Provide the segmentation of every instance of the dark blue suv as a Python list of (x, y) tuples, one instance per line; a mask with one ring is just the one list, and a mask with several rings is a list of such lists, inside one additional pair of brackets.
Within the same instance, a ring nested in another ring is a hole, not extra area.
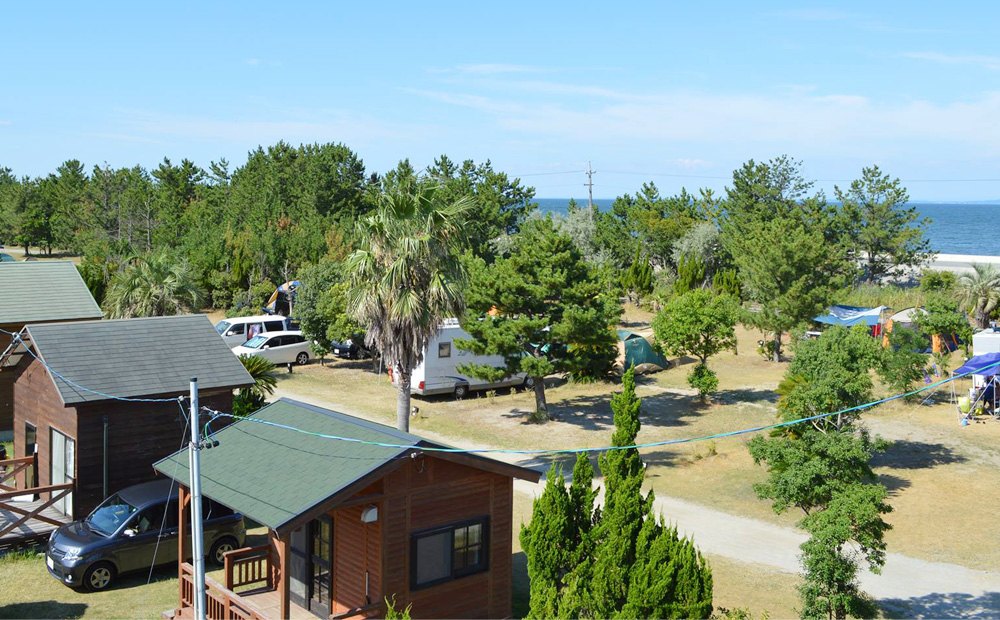
[[(106, 590), (123, 573), (139, 570), (148, 570), (153, 566), (176, 563), (178, 559), (178, 495), (176, 482), (164, 479), (128, 487), (108, 498), (85, 519), (62, 526), (51, 534), (46, 554), (47, 567), (52, 576), (72, 588), (81, 586), (90, 591)], [(246, 530), (243, 516), (203, 497), (204, 539), (210, 560), (221, 565), (224, 553), (243, 546)]]

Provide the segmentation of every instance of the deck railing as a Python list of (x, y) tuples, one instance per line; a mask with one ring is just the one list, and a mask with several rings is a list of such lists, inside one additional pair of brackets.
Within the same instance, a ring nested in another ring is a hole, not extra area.
[[(238, 595), (210, 578), (206, 577), (206, 617), (210, 620), (269, 620), (259, 614)], [(194, 608), (194, 567), (186, 562), (181, 564), (180, 600), (182, 609)]]
[[(0, 538), (16, 530), (22, 525), (31, 520), (37, 520), (58, 527), (65, 523), (42, 515), (43, 511), (73, 491), (74, 483), (68, 483), (53, 485), (28, 487), (19, 489), (6, 483), (14, 476), (34, 464), (35, 460), (33, 456), (12, 459), (0, 460), (0, 496), (0, 508), (21, 517), (0, 524)], [(49, 498), (39, 504), (33, 502), (29, 508), (11, 501), (18, 497), (39, 495), (48, 492)]]
[(271, 549), (269, 545), (242, 548), (227, 552), (224, 556), (225, 588), (234, 591), (238, 588), (258, 584), (269, 589), (273, 589), (275, 585), (275, 567), (273, 562)]

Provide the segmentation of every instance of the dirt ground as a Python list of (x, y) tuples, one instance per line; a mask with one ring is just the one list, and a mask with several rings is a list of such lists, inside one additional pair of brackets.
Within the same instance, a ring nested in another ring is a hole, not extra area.
[[(993, 421), (961, 427), (949, 398), (950, 386), (942, 386), (924, 403), (891, 402), (864, 415), (871, 430), (894, 442), (888, 451), (876, 458), (876, 471), (890, 490), (894, 512), (886, 519), (894, 526), (887, 536), (889, 550), (924, 560), (946, 562), (989, 571), (1000, 570), (1000, 544), (992, 530), (988, 507), (1000, 505), (1000, 423)], [(555, 419), (541, 426), (527, 420), (534, 405), (533, 394), (514, 390), (477, 395), (459, 402), (447, 396), (412, 400), (419, 411), (410, 423), (413, 432), (447, 437), (460, 445), (526, 449), (606, 446), (613, 428), (609, 398), (620, 387), (612, 383), (577, 385), (556, 377), (547, 380), (548, 402)], [(703, 405), (686, 385), (688, 359), (668, 370), (640, 377), (637, 390), (643, 401), (640, 443), (698, 437), (772, 423), (775, 419), (776, 386), (787, 366), (763, 360), (755, 351), (761, 334), (739, 328), (739, 356), (727, 351), (708, 361), (720, 377), (720, 389), (712, 404)], [(777, 515), (753, 493), (753, 485), (763, 480), (767, 472), (754, 464), (744, 445), (754, 434), (643, 450), (650, 484), (657, 494), (695, 502), (733, 514), (791, 526), (801, 517), (792, 513)], [(394, 425), (396, 393), (384, 372), (380, 374), (370, 363), (338, 360), (277, 373), (279, 394), (323, 401), (339, 410)], [(796, 577), (761, 567), (750, 568), (719, 557), (717, 591), (721, 605), (761, 608), (783, 617), (794, 606)], [(630, 307), (622, 319), (625, 326), (642, 332), (651, 315)], [(532, 464), (546, 468), (549, 458), (540, 456)], [(773, 583), (776, 587), (760, 589), (761, 583)]]

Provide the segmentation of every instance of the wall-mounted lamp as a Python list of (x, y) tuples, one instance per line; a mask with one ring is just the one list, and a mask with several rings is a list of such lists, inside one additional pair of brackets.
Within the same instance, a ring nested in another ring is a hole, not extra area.
[(378, 521), (378, 507), (375, 505), (371, 505), (364, 508), (361, 514), (361, 522), (366, 523), (372, 523)]

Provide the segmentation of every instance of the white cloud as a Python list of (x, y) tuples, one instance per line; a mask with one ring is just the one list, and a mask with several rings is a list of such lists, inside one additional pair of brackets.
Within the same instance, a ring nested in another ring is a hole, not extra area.
[[(686, 92), (643, 94), (609, 91), (615, 94), (597, 102), (566, 96), (534, 97), (529, 105), (507, 91), (504, 96), (426, 91), (410, 91), (438, 101), (468, 108), (482, 115), (473, 121), (481, 132), (490, 122), (508, 138), (545, 137), (595, 145), (711, 144), (732, 149), (734, 145), (749, 152), (750, 145), (797, 153), (862, 154), (870, 158), (888, 150), (925, 150), (946, 143), (976, 150), (982, 154), (1000, 154), (1000, 125), (994, 122), (1000, 114), (1000, 93), (988, 93), (976, 99), (946, 104), (918, 101), (876, 100), (856, 94), (835, 94), (816, 96), (783, 92), (779, 95), (713, 94)], [(547, 92), (564, 94), (593, 88), (565, 84), (565, 88), (546, 87)]]
[(947, 54), (935, 52), (909, 52), (900, 54), (901, 57), (922, 60), (926, 60), (943, 64), (975, 65), (992, 70), (1000, 70), (1000, 56), (994, 56), (974, 54)]
[(10, 126), (13, 124), (12, 121), (8, 120), (0, 120), (0, 126)]

